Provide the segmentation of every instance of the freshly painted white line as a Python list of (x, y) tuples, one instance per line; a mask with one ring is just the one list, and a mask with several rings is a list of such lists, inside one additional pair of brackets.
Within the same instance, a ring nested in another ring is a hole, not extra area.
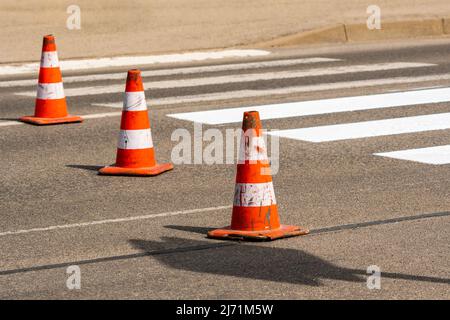
[(23, 122), (15, 121), (5, 121), (3, 122), (4, 121), (0, 122), (0, 127), (7, 126), (23, 125), (24, 124)]
[(268, 134), (285, 138), (314, 142), (324, 142), (374, 137), (400, 134), (449, 129), (450, 127), (450, 113), (441, 113), (439, 114), (397, 118), (382, 120), (370, 121), (313, 127), (296, 129), (282, 130), (268, 132)]
[[(189, 67), (142, 71), (141, 73), (142, 77), (150, 77), (176, 75), (180, 75), (200, 73), (240, 70), (247, 70), (274, 67), (282, 67), (305, 64), (309, 64), (342, 61), (339, 59), (314, 57), (312, 58), (305, 58), (281, 60), (276, 60), (257, 62), (246, 63), (228, 64), (206, 66), (194, 67)], [(126, 73), (122, 72), (121, 73), (99, 74), (76, 76), (72, 76), (64, 77), (64, 83), (72, 83), (107, 80), (126, 80)], [(38, 79), (28, 79), (24, 80), (0, 81), (0, 88), (9, 87), (31, 86), (36, 85)]]
[[(230, 123), (238, 123), (242, 121), (242, 112), (254, 110), (259, 112), (262, 120), (316, 115), (342, 112), (399, 107), (403, 106), (446, 102), (450, 101), (450, 88), (443, 88), (441, 89), (434, 89), (380, 94), (363, 96), (347, 97), (279, 104), (233, 108), (186, 113), (170, 114), (168, 116), (173, 118), (211, 125)], [(148, 101), (151, 106), (159, 103), (164, 104), (164, 101)], [(363, 81), (355, 81), (362, 85)], [(115, 106), (120, 107), (117, 103)]]
[(33, 86), (37, 85), (38, 81), (37, 77), (36, 79), (15, 80), (4, 81), (0, 81), (0, 88), (17, 87), (29, 86)]
[(96, 114), (82, 115), (81, 117), (84, 119), (93, 119), (109, 117), (121, 116), (122, 114), (122, 112), (110, 112), (108, 113), (100, 113)]
[[(404, 69), (425, 67), (434, 65), (430, 64), (418, 63), (407, 63), (399, 62), (397, 63), (386, 63), (367, 65), (356, 65), (351, 67), (347, 66), (320, 68), (305, 70), (287, 71), (231, 75), (212, 77), (206, 77), (187, 79), (181, 79), (162, 81), (144, 82), (144, 88), (149, 90), (154, 89), (166, 89), (225, 84), (272, 80), (288, 79), (328, 75), (332, 75), (352, 73), (382, 71)], [(123, 84), (118, 85), (82, 87), (66, 89), (65, 92), (66, 96), (81, 96), (123, 92)], [(27, 96), (35, 96), (33, 91), (17, 92), (16, 95)]]
[(410, 149), (398, 151), (379, 153), (375, 153), (374, 155), (386, 157), (403, 160), (413, 161), (421, 163), (436, 165), (450, 164), (450, 145), (444, 145), (442, 146), (428, 147), (426, 148)]
[[(408, 88), (407, 90), (403, 89), (396, 88), (396, 89), (387, 90), (386, 92), (400, 92), (413, 91), (424, 90), (440, 88), (444, 88), (446, 86), (442, 85), (436, 85), (436, 86), (418, 87)], [(446, 78), (450, 79), (450, 75), (449, 74)], [(445, 80), (443, 79), (438, 79), (441, 80)]]
[[(81, 70), (99, 68), (130, 66), (137, 66), (166, 63), (175, 63), (222, 59), (227, 58), (249, 57), (253, 57), (269, 55), (270, 51), (260, 50), (225, 50), (221, 51), (196, 52), (176, 54), (144, 56), (117, 57), (92, 59), (72, 60), (60, 61), (61, 69), (66, 71), (71, 70)], [(36, 72), (39, 68), (39, 63), (26, 63), (28, 64), (10, 65), (0, 65), (0, 74), (5, 75), (10, 75), (32, 73)]]
[(65, 229), (87, 227), (106, 224), (139, 221), (156, 218), (173, 216), (207, 212), (223, 210), (232, 208), (232, 206), (220, 206), (216, 207), (213, 207), (197, 209), (178, 211), (168, 212), (156, 214), (143, 215), (139, 216), (121, 218), (100, 220), (81, 223), (68, 224), (62, 225), (57, 225), (39, 228), (28, 229), (0, 232), (0, 236), (7, 236), (51, 231)]

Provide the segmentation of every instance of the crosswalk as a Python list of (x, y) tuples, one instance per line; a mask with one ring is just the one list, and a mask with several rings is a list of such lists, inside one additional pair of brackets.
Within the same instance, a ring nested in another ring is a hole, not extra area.
[[(162, 105), (166, 106), (221, 101), (230, 101), (243, 98), (272, 97), (307, 92), (320, 92), (340, 89), (367, 88), (391, 85), (418, 84), (422, 87), (429, 83), (450, 81), (450, 74), (436, 72), (436, 65), (432, 63), (395, 61), (384, 63), (350, 64), (342, 58), (328, 57), (309, 57), (307, 58), (289, 58), (258, 61), (150, 70), (144, 70), (142, 74), (147, 92), (148, 104), (152, 106)], [(389, 136), (393, 139), (401, 134), (433, 131), (450, 129), (450, 113), (429, 114), (376, 120), (324, 125), (312, 127), (298, 127), (302, 117), (330, 114), (341, 114), (357, 111), (392, 109), (410, 106), (430, 105), (450, 102), (450, 86), (430, 86), (431, 88), (406, 91), (333, 98), (266, 105), (254, 105), (199, 111), (189, 111), (181, 113), (167, 113), (169, 118), (214, 126), (241, 122), (243, 111), (258, 110), (262, 120), (292, 119), (292, 127), (282, 130), (271, 131), (267, 134), (283, 138), (314, 143), (328, 143), (345, 140), (354, 141), (376, 137)], [(69, 97), (82, 97), (97, 96), (91, 106), (109, 108), (122, 108), (122, 102), (119, 94), (123, 93), (125, 73), (108, 73), (85, 76), (69, 76), (64, 78), (65, 95)], [(436, 165), (450, 164), (450, 145), (437, 146), (431, 145), (416, 149), (394, 150), (387, 152), (375, 152), (374, 156)], [(17, 88), (16, 96), (35, 97), (36, 91), (31, 89), (36, 80), (28, 79), (17, 80), (0, 81), (0, 88)], [(92, 119), (120, 115), (119, 111), (85, 116)], [(416, 76), (395, 76), (395, 73), (405, 69), (418, 71)], [(334, 81), (314, 81), (328, 76), (334, 76)], [(346, 80), (347, 76), (357, 76), (358, 80)], [(173, 94), (172, 89), (185, 90), (179, 94)], [(153, 96), (156, 93), (168, 91), (172, 93)], [(110, 103), (112, 96), (119, 101)], [(102, 103), (102, 97), (109, 97), (106, 101)], [(22, 90), (26, 86), (30, 90)]]
[(428, 131), (450, 129), (450, 113), (441, 113), (422, 116), (405, 117), (381, 120), (323, 126), (308, 128), (292, 129), (275, 131), (270, 133), (272, 135), (287, 138), (312, 142), (324, 142), (365, 138), (421, 132)]
[(422, 104), (446, 102), (450, 101), (450, 88), (434, 89), (372, 95), (337, 98), (270, 105), (223, 109), (206, 111), (171, 114), (168, 116), (178, 119), (211, 125), (231, 123), (237, 123), (242, 121), (242, 113), (246, 111), (254, 110), (259, 112), (262, 120), (289, 118), (355, 111), (390, 108)]

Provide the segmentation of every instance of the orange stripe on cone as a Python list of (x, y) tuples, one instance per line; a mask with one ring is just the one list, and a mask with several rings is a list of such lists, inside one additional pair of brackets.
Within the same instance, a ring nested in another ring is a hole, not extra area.
[(273, 240), (277, 239), (308, 234), (310, 231), (302, 227), (285, 225), (280, 224), (277, 206), (266, 148), (262, 139), (262, 128), (258, 112), (253, 111), (244, 113), (243, 126), (243, 133), (241, 145), (242, 158), (237, 166), (236, 182), (231, 225), (222, 229), (218, 229), (208, 232), (208, 237), (218, 239), (245, 240)]
[(67, 113), (65, 109), (60, 107), (61, 105), (65, 105), (65, 99), (36, 99), (35, 113), (35, 117), (42, 118), (63, 118), (67, 116)]
[(116, 160), (115, 165), (105, 167), (99, 170), (99, 174), (108, 175), (154, 176), (174, 168), (171, 163), (158, 164), (156, 161), (150, 125), (141, 75), (139, 70), (129, 70), (127, 78), (126, 89), (122, 114)]
[(145, 129), (150, 128), (150, 123), (147, 111), (122, 111), (122, 113), (121, 124), (120, 129), (124, 130), (128, 130)]
[(72, 116), (68, 114), (66, 100), (64, 92), (61, 73), (56, 49), (55, 38), (51, 35), (46, 35), (43, 40), (41, 64), (40, 66), (37, 95), (35, 106), (35, 112), (34, 116), (26, 116), (19, 119), (21, 121), (37, 125), (45, 125), (82, 122), (82, 118), (78, 116)]
[(61, 72), (59, 67), (53, 68), (42, 68), (41, 66), (39, 74), (39, 83), (58, 83), (62, 82), (62, 77)]

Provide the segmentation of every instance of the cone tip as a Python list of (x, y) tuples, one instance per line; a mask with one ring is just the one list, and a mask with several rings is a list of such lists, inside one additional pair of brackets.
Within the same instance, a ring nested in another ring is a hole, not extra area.
[(46, 34), (43, 38), (43, 46), (42, 51), (56, 51), (55, 37), (51, 34), (47, 35)]
[(132, 69), (128, 71), (127, 77), (126, 88), (126, 92), (140, 91), (144, 91), (143, 86), (141, 75), (141, 71), (138, 69)]
[(49, 41), (54, 41), (55, 39), (54, 35), (50, 34), (46, 35), (44, 37), (44, 42)]
[(248, 112), (244, 112), (243, 123), (243, 130), (252, 129), (260, 129), (261, 127), (259, 113), (258, 111), (246, 111)]
[(138, 69), (132, 69), (128, 71), (128, 74), (140, 74), (141, 71)]

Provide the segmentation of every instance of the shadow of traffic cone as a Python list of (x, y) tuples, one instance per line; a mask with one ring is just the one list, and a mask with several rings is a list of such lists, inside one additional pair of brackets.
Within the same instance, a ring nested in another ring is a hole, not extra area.
[(116, 162), (113, 166), (108, 166), (99, 170), (99, 174), (108, 175), (149, 176), (154, 176), (174, 168), (171, 163), (157, 164), (156, 162), (145, 96), (140, 70), (130, 70), (128, 72), (121, 123), (117, 153)]
[(78, 116), (74, 116), (68, 115), (66, 100), (64, 93), (62, 77), (59, 65), (58, 55), (56, 48), (55, 39), (53, 35), (46, 35), (43, 40), (42, 56), (41, 57), (38, 85), (34, 116), (24, 116), (18, 120), (37, 125), (47, 125), (69, 123), (82, 122), (82, 118)]
[(237, 240), (271, 240), (308, 234), (309, 230), (301, 227), (284, 225), (280, 224), (270, 169), (270, 164), (267, 157), (267, 153), (262, 133), (262, 129), (258, 112), (253, 111), (244, 113), (240, 153), (237, 171), (231, 226), (221, 229), (210, 231), (207, 233), (209, 238)]

